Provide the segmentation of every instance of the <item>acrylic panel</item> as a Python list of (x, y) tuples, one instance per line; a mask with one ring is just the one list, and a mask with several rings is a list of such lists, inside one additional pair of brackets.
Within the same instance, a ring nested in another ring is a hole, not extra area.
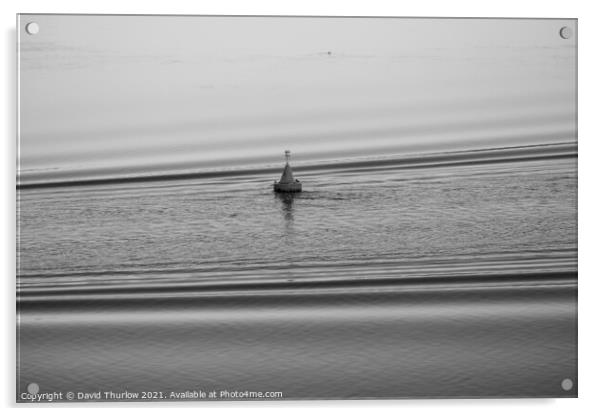
[(577, 19), (342, 18), (334, 17), (59, 15), (18, 15), (17, 294), (17, 402), (269, 400), (403, 398), (577, 397)]

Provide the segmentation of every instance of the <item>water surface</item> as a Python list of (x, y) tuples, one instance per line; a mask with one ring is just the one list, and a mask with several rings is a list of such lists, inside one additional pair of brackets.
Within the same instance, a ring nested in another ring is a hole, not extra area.
[[(284, 398), (483, 396), (576, 396), (577, 170), (573, 144), (476, 154), (470, 152), (435, 157), (300, 166), (297, 172), (305, 191), (297, 196), (272, 193), (273, 167), (226, 174), (186, 174), (160, 178), (21, 187), (18, 202), (19, 392), (35, 381), (43, 391), (165, 391), (230, 389), (283, 392)], [(559, 385), (564, 378), (571, 378), (576, 386), (567, 393)]]

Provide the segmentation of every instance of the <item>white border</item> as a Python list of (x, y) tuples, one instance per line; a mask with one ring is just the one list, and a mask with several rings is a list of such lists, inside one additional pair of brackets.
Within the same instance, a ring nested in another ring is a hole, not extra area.
[[(602, 407), (597, 399), (600, 382), (600, 330), (602, 285), (595, 261), (602, 247), (600, 221), (602, 206), (598, 195), (602, 193), (600, 165), (598, 158), (601, 154), (600, 78), (602, 73), (600, 50), (602, 19), (594, 1), (563, 0), (536, 1), (522, 0), (486, 1), (453, 0), (426, 0), (409, 2), (378, 0), (279, 0), (224, 0), (202, 1), (168, 0), (105, 0), (93, 2), (70, 0), (4, 0), (0, 3), (3, 34), (2, 70), (3, 74), (2, 125), (4, 129), (1, 152), (3, 159), (1, 189), (3, 199), (1, 216), (3, 235), (0, 253), (5, 272), (2, 277), (4, 286), (2, 348), (3, 374), (0, 380), (0, 393), (4, 407), (15, 407), (15, 296), (14, 292), (15, 266), (16, 72), (15, 47), (15, 13), (90, 13), (189, 14), (298, 15), (491, 17), (547, 17), (579, 19), (579, 341), (579, 399), (535, 400), (451, 400), (266, 402), (172, 403), (155, 407), (145, 406), (144, 413), (163, 414), (167, 407), (176, 407), (178, 411), (190, 411), (198, 414), (236, 411), (247, 414), (284, 413), (288, 414), (329, 413), (341, 408), (346, 413), (364, 415), (375, 410), (384, 413), (467, 415), (506, 415), (510, 413), (541, 415), (595, 414)], [(84, 412), (105, 413), (110, 406), (112, 412), (124, 413), (141, 404), (92, 404)], [(82, 412), (74, 406), (56, 405), (37, 410), (55, 412)], [(30, 406), (16, 406), (26, 411), (36, 411)]]

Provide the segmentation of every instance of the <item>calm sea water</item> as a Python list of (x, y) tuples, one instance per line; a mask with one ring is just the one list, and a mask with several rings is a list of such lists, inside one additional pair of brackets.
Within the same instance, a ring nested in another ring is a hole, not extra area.
[[(576, 342), (577, 199), (576, 155), (471, 163), (451, 163), (408, 168), (404, 164), (313, 167), (296, 172), (305, 190), (299, 195), (275, 195), (270, 187), (277, 174), (252, 174), (19, 190), (18, 268), (19, 321), (18, 394), (35, 381), (42, 391), (178, 391), (195, 390), (282, 391), (284, 398), (479, 396), (575, 396), (577, 391)], [(559, 387), (566, 377), (575, 384), (569, 392)]]

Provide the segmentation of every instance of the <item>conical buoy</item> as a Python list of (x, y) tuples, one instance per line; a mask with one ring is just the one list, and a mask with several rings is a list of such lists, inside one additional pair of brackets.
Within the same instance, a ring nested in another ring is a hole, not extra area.
[(299, 181), (294, 178), (293, 174), (292, 169), (289, 163), (290, 157), (290, 151), (286, 149), (285, 153), (285, 157), (286, 163), (282, 174), (279, 182), (274, 181), (274, 192), (302, 192), (302, 185)]

